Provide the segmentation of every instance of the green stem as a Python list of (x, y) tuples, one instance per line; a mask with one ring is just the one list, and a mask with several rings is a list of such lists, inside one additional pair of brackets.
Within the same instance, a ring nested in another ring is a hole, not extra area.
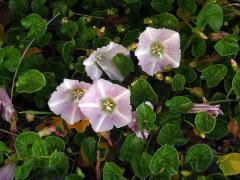
[(16, 161), (23, 161), (31, 159), (38, 159), (39, 158), (48, 159), (51, 157), (49, 156), (30, 156), (29, 157), (19, 158), (15, 158), (11, 159), (11, 158), (8, 160), (13, 161), (15, 162)]
[(221, 100), (211, 101), (207, 103), (210, 104), (214, 104), (223, 103), (232, 102), (236, 102), (239, 100), (233, 99), (224, 99), (226, 100)]
[(186, 120), (183, 121), (185, 122), (191, 126), (191, 127), (195, 128), (195, 125), (192, 123)]

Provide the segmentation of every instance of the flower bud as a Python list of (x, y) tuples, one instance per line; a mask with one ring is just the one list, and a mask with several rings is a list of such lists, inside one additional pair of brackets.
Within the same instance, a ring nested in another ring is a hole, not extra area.
[(240, 69), (237, 63), (234, 59), (231, 59), (230, 62), (233, 70), (236, 72), (239, 70), (240, 70)]
[(165, 76), (164, 81), (166, 84), (171, 84), (172, 80), (173, 79), (169, 76)]
[(144, 19), (144, 24), (150, 25), (154, 23), (153, 22), (151, 18), (149, 17), (145, 18)]
[(161, 72), (159, 72), (155, 74), (155, 78), (161, 81), (164, 79), (164, 74)]

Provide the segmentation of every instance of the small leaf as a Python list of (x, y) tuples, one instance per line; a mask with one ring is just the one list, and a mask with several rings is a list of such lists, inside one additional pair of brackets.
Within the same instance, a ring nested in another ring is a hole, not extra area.
[(33, 93), (38, 91), (43, 88), (46, 84), (46, 80), (43, 74), (39, 71), (35, 69), (32, 69), (23, 74), (19, 76), (17, 81), (16, 84), (16, 91), (19, 93), (25, 92), (28, 93)]
[(184, 76), (180, 74), (176, 74), (173, 78), (172, 81), (171, 86), (174, 92), (175, 91), (183, 91), (185, 87), (185, 78)]
[(66, 36), (70, 37), (70, 38), (75, 36), (78, 31), (78, 26), (76, 22), (69, 20), (68, 19), (66, 24), (65, 22), (60, 28), (60, 30), (61, 34)]
[(52, 153), (49, 158), (49, 165), (47, 165), (51, 168), (52, 168), (56, 169), (59, 176), (60, 177), (64, 177), (66, 174), (68, 170), (69, 166), (69, 161), (68, 157), (65, 153), (61, 152), (56, 152), (56, 151)]
[(131, 163), (132, 165), (133, 170), (137, 177), (138, 176), (140, 178), (145, 178), (150, 175), (151, 172), (149, 168), (152, 156), (149, 154), (145, 152), (144, 151), (140, 157), (138, 156), (140, 155), (134, 155)]
[(34, 14), (31, 14), (21, 20), (23, 26), (27, 29), (29, 29), (28, 36), (28, 38), (32, 39), (36, 38), (36, 39), (42, 36), (46, 31), (47, 27), (47, 23), (46, 19), (44, 19), (37, 14), (33, 13)]
[(132, 134), (128, 136), (125, 141), (121, 148), (120, 152), (120, 156), (119, 157), (122, 161), (126, 161), (131, 162), (133, 154), (140, 154), (143, 149), (144, 142), (145, 141), (139, 138), (134, 134)]
[(221, 156), (220, 157), (217, 162), (218, 165), (219, 163), (219, 167), (223, 172), (224, 176), (228, 176), (240, 174), (240, 154), (238, 153), (231, 153)]
[(151, 130), (155, 128), (156, 114), (151, 108), (151, 107), (144, 103), (140, 104), (136, 110), (137, 114), (137, 123), (140, 130), (144, 131), (144, 129), (146, 129)]
[(164, 14), (156, 15), (152, 16), (153, 23), (153, 27), (158, 28), (164, 28), (176, 30), (178, 25), (178, 19), (173, 15), (169, 13), (162, 13)]
[(152, 8), (156, 10), (161, 13), (163, 12), (167, 12), (171, 10), (172, 10), (173, 6), (173, 4), (174, 0), (167, 0), (169, 1), (163, 0), (152, 0), (151, 4)]
[(196, 35), (192, 37), (191, 41), (192, 47), (191, 51), (194, 57), (195, 56), (197, 58), (205, 54), (206, 50), (206, 44), (205, 40)]
[(201, 112), (197, 113), (197, 114), (195, 118), (195, 122), (196, 126), (202, 133), (206, 133), (206, 134), (211, 132), (214, 128), (216, 123), (216, 119), (214, 118), (206, 112)]
[(20, 62), (21, 55), (19, 51), (14, 47), (12, 46), (8, 46), (10, 47), (5, 47), (0, 49), (0, 64), (3, 63), (4, 63), (5, 66), (9, 71), (14, 72), (18, 66)]
[(82, 143), (81, 150), (81, 154), (85, 161), (90, 162), (92, 164), (96, 161), (97, 153), (97, 143), (95, 139), (91, 137), (87, 137), (89, 138), (85, 138)]
[(171, 112), (176, 113), (185, 113), (189, 111), (192, 106), (192, 102), (189, 98), (182, 96), (175, 96), (171, 99), (166, 101), (166, 105), (170, 110)]
[(32, 160), (28, 160), (24, 161), (24, 163), (22, 165), (18, 166), (16, 166), (16, 170), (15, 175), (16, 180), (20, 180), (25, 179), (29, 176), (30, 173), (33, 168), (34, 164), (34, 160), (30, 159)]
[(150, 167), (152, 173), (156, 175), (161, 173), (166, 172), (172, 175), (176, 174), (178, 172), (179, 162), (179, 156), (177, 151), (173, 146), (164, 144), (166, 145), (161, 146), (154, 154), (151, 160)]
[(53, 153), (55, 150), (60, 151), (64, 151), (65, 147), (65, 143), (64, 142), (61, 138), (54, 136), (49, 136), (44, 139), (44, 143), (46, 144), (47, 149), (49, 153)]
[(214, 129), (208, 134), (206, 134), (206, 136), (208, 139), (219, 140), (221, 139), (228, 134), (229, 130), (228, 132), (228, 125), (226, 121), (219, 119), (217, 119), (216, 122)]
[(204, 144), (195, 144), (197, 145), (193, 145), (187, 152), (185, 160), (186, 163), (190, 163), (191, 165), (196, 171), (201, 172), (207, 169), (208, 167), (211, 163), (213, 159), (213, 153), (211, 149), (208, 145)]
[(127, 47), (129, 46), (137, 40), (140, 34), (140, 32), (137, 28), (137, 30), (131, 30), (126, 33), (125, 34), (122, 41), (123, 46)]
[(233, 90), (235, 93), (238, 99), (240, 96), (240, 85), (239, 87), (240, 81), (240, 71), (238, 71), (234, 76), (232, 82), (232, 86)]
[(178, 6), (182, 9), (188, 12), (196, 12), (194, 11), (198, 8), (197, 7), (195, 0), (178, 0), (177, 3), (178, 1)]
[(39, 140), (35, 141), (32, 147), (32, 154), (35, 156), (47, 156), (48, 154), (47, 146), (45, 144), (43, 140)]
[(150, 101), (153, 105), (154, 104), (157, 102), (158, 97), (156, 93), (154, 91), (151, 86), (145, 79), (141, 78), (137, 80), (133, 83), (133, 84), (131, 88), (131, 100), (133, 104), (137, 107), (138, 106), (142, 103), (146, 101)]
[(180, 129), (177, 125), (171, 124), (170, 125), (169, 123), (164, 126), (163, 126), (158, 135), (157, 140), (160, 145), (162, 145), (166, 144), (175, 146), (176, 145), (181, 146), (185, 144), (186, 144), (187, 141), (182, 134), (181, 130)]
[(123, 180), (126, 178), (123, 178), (123, 172), (125, 172), (114, 163), (112, 162), (107, 162), (104, 164), (103, 171), (103, 179), (106, 180)]
[(210, 26), (213, 31), (219, 31), (223, 24), (223, 12), (221, 6), (220, 6), (217, 4), (211, 3), (207, 3), (204, 7), (200, 12), (198, 15), (197, 20), (197, 26), (202, 27), (204, 27), (207, 23)]
[(224, 78), (227, 74), (228, 70), (226, 66), (222, 64), (213, 64), (206, 68), (202, 71), (201, 79), (207, 81), (207, 86), (210, 88), (212, 88), (218, 85)]
[(127, 77), (130, 73), (135, 71), (135, 68), (133, 63), (131, 59), (128, 57), (122, 54), (116, 54), (118, 55), (114, 56), (112, 60), (113, 62), (117, 67), (120, 72), (123, 76)]
[(184, 76), (187, 83), (190, 83), (197, 79), (197, 75), (195, 70), (192, 68), (188, 66), (184, 65), (182, 66), (180, 66), (175, 72), (175, 74), (180, 74)]
[(216, 51), (217, 51), (219, 55), (224, 56), (237, 55), (237, 53), (238, 53), (240, 49), (239, 44), (238, 42), (240, 38), (239, 37), (237, 34), (232, 34), (222, 39), (216, 43), (214, 47)]

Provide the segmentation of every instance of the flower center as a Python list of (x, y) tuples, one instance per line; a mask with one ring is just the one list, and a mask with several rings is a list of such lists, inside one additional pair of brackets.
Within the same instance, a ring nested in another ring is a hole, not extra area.
[(151, 44), (150, 51), (153, 56), (157, 56), (158, 57), (163, 58), (164, 46), (159, 42), (155, 42)]
[(110, 98), (105, 98), (107, 99), (102, 100), (102, 110), (108, 112), (108, 113), (112, 113), (114, 110), (116, 105), (114, 101)]
[(85, 92), (82, 88), (76, 88), (72, 90), (72, 97), (74, 101), (75, 102), (79, 102), (80, 100), (83, 96)]
[(98, 53), (95, 57), (97, 62), (98, 61), (99, 61), (103, 59), (103, 55), (99, 54)]

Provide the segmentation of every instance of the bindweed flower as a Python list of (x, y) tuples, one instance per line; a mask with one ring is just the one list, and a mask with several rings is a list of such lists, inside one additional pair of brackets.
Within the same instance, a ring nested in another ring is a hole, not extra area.
[(191, 109), (188, 113), (192, 113), (205, 112), (209, 112), (207, 113), (214, 117), (216, 117), (220, 114), (223, 115), (223, 113), (220, 109), (220, 105), (212, 105), (201, 103), (202, 104), (194, 103)]
[(128, 56), (129, 56), (130, 53), (127, 48), (126, 48), (121, 45), (117, 44), (113, 42), (110, 42), (110, 44), (101, 48), (99, 48), (90, 55), (83, 63), (88, 76), (94, 81), (100, 79), (100, 78), (104, 71), (110, 79), (115, 80), (122, 81), (125, 79), (124, 78), (119, 71), (115, 65), (112, 60), (113, 57), (118, 54), (122, 54)]
[(145, 128), (143, 132), (141, 131), (140, 130), (138, 127), (136, 120), (136, 112), (132, 112), (132, 120), (130, 124), (128, 126), (136, 135), (138, 137), (145, 140), (148, 138), (148, 133), (146, 129)]
[(114, 126), (118, 128), (128, 125), (131, 121), (132, 117), (131, 110), (132, 108), (130, 104), (130, 91), (122, 86), (112, 83), (106, 80), (101, 79), (96, 81), (92, 85), (81, 100), (79, 106), (84, 115), (88, 118), (92, 127), (95, 132), (102, 132), (111, 130)]
[(2, 118), (3, 119), (9, 122), (11, 122), (12, 117), (16, 114), (16, 112), (13, 105), (11, 100), (6, 91), (4, 88), (0, 87), (0, 111)]
[(56, 114), (61, 116), (68, 124), (73, 124), (78, 121), (84, 118), (84, 117), (81, 111), (78, 106), (79, 102), (85, 93), (89, 88), (91, 86), (89, 83), (81, 82), (77, 81), (79, 80), (64, 79), (63, 83), (58, 86), (57, 89), (51, 96), (48, 103), (50, 110)]
[(0, 180), (13, 180), (15, 175), (15, 173), (16, 165), (12, 163), (8, 163), (10, 164), (7, 164), (0, 168)]
[(160, 71), (161, 72), (165, 71), (165, 68), (169, 66), (172, 68), (177, 68), (180, 64), (181, 53), (180, 46), (180, 40), (179, 33), (175, 31), (167, 29), (162, 28), (158, 29), (147, 27), (145, 31), (140, 34), (138, 46), (135, 52), (135, 54), (139, 61), (138, 65), (139, 64), (144, 72), (151, 76), (155, 74)]

